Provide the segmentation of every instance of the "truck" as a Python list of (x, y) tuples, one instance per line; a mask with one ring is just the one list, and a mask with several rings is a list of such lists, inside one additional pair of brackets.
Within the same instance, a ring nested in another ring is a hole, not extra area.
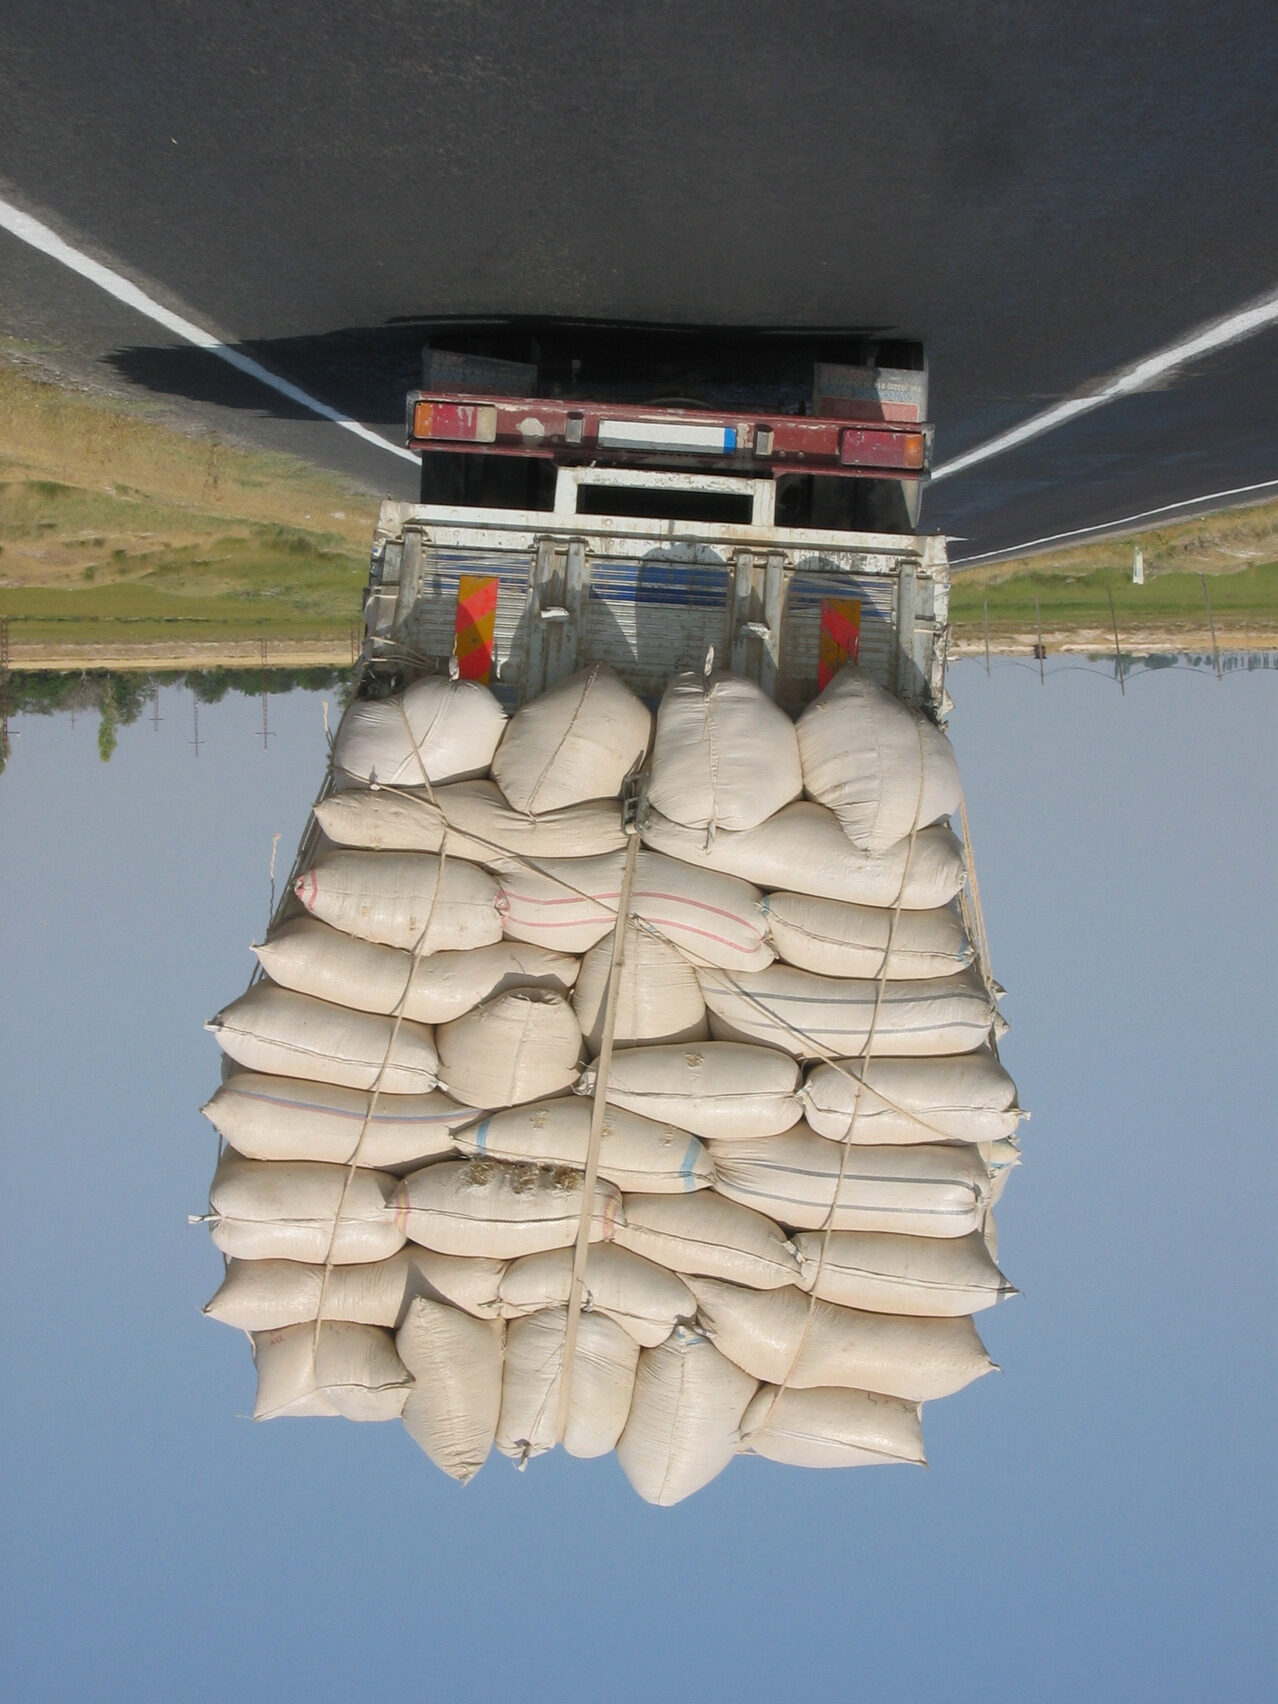
[(904, 702), (944, 721), (949, 578), (945, 539), (915, 532), (931, 461), (926, 365), (920, 345), (844, 335), (712, 333), (676, 328), (451, 323), (434, 329), (423, 358), (423, 385), (407, 398), (406, 443), (422, 456), (421, 502), (384, 501), (373, 536), (360, 673), (361, 693), (378, 696), (423, 673), (446, 671), (487, 684), (510, 710), (589, 663), (604, 661), (651, 703), (674, 673), (714, 664), (751, 678), (794, 715), (851, 659)]
[(573, 1456), (616, 1455), (637, 1494), (664, 1506), (696, 1492), (743, 1450), (806, 1467), (924, 1460), (918, 1405), (961, 1388), (993, 1367), (970, 1317), (1012, 1291), (998, 1268), (993, 1208), (1016, 1160), (1017, 1090), (998, 1059), (999, 1018), (956, 767), (943, 737), (949, 582), (944, 540), (915, 532), (931, 451), (922, 352), (800, 339), (757, 345), (578, 327), (470, 329), (432, 343), (407, 406), (406, 442), (422, 456), (421, 502), (385, 501), (375, 528), (356, 696), (334, 738), (322, 787), (248, 991), (209, 1022), (230, 1064), (205, 1112), (224, 1139), (205, 1218), (229, 1266), (206, 1312), (253, 1334), (258, 1418), (320, 1414), (395, 1420), (445, 1473), (465, 1482), (495, 1448), (521, 1464), (561, 1442)]

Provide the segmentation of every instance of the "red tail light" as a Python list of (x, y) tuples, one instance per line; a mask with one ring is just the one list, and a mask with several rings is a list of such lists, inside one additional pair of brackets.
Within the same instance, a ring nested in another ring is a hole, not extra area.
[(497, 412), (495, 406), (483, 404), (459, 404), (417, 401), (413, 410), (413, 434), (414, 438), (477, 443), (495, 443), (497, 435)]
[(847, 428), (840, 435), (840, 460), (844, 465), (893, 469), (918, 470), (924, 466), (926, 441), (923, 433), (876, 430), (872, 428)]

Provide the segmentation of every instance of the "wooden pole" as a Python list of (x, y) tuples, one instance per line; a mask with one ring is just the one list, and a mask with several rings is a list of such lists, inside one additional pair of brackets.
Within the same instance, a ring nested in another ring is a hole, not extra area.
[(1115, 608), (1113, 599), (1112, 590), (1108, 590), (1108, 595), (1114, 639), (1117, 675), (1121, 693), (1125, 698), (1125, 684), (1123, 667)]
[(1209, 623), (1211, 636), (1214, 666), (1217, 679), (1221, 679), (1222, 675), (1218, 644), (1206, 575), (1200, 574)]

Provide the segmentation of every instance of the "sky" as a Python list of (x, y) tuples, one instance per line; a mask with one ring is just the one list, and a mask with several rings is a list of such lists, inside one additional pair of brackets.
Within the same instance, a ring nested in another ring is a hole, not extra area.
[(200, 1317), (221, 1263), (200, 1226), (216, 1145), (197, 1109), (218, 1081), (217, 1051), (201, 1022), (244, 987), (268, 908), (271, 840), (279, 833), (282, 880), (324, 765), (323, 693), (272, 699), (273, 741), (262, 750), (258, 704), (234, 697), (201, 709), (197, 760), (188, 695), (166, 691), (158, 732), (144, 718), (102, 765), (92, 716), (20, 719), (0, 794), (0, 1102), (3, 1106), (5, 1539), (8, 1695), (26, 1704), (245, 1699), (326, 1704), (396, 1694), (442, 1701), (764, 1701), (780, 1690), (815, 1698), (1037, 1704), (1250, 1704), (1274, 1696), (1273, 1301), (1276, 740), (1278, 673), (1167, 669), (1137, 676), (1123, 698), (1103, 665), (1054, 661), (1044, 688), (1035, 667), (1006, 658), (952, 668), (953, 733), (964, 777), (996, 977), (1007, 987), (1005, 1057), (1034, 1116), (1023, 1130), (1025, 1161), (999, 1208), (1002, 1265), (1023, 1293), (977, 1321), (1003, 1371), (924, 1411), (930, 1466), (818, 1473), (747, 1459), (672, 1511), (641, 1504), (613, 1462), (540, 1458), (521, 1476), (498, 1457), (464, 1490), (436, 1471), (396, 1425), (250, 1420), (254, 1374), (244, 1338)]

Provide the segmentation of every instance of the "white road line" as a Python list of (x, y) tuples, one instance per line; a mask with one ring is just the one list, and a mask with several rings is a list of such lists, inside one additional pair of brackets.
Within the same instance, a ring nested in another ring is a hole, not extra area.
[(1065, 401), (932, 470), (932, 482), (966, 471), (970, 467), (1016, 447), (1104, 404), (1147, 388), (1159, 378), (1194, 359), (1278, 324), (1278, 290), (1247, 308), (1208, 325), (1182, 341), (1149, 356), (1123, 371), (1090, 394)]
[(417, 465), (419, 458), (406, 448), (397, 445), (282, 378), (193, 323), (171, 312), (124, 277), (70, 246), (50, 228), (0, 198), (0, 227), (93, 283), (129, 307), (141, 313), (174, 334), (217, 357), (280, 394), (379, 449)]
[(1015, 545), (969, 557), (951, 558), (951, 566), (960, 567), (1016, 554), (1043, 545), (1112, 531), (1118, 528), (1179, 509), (1204, 504), (1225, 498), (1278, 487), (1278, 478), (1202, 495), (1088, 527), (1041, 537)]

